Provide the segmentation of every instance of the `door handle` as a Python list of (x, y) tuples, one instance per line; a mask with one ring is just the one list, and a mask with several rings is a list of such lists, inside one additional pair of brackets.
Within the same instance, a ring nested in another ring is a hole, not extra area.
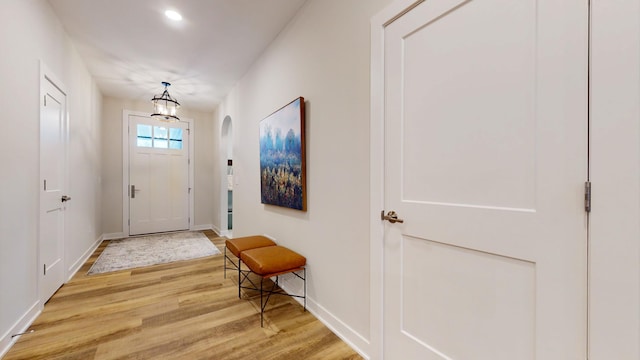
[(61, 202), (66, 202), (71, 200), (71, 197), (64, 195), (61, 198)]
[(390, 222), (391, 223), (402, 223), (405, 221), (402, 219), (400, 219), (395, 211), (390, 211), (386, 214), (388, 215), (384, 215), (384, 210), (382, 210), (381, 215), (381, 220), (386, 220)]
[(135, 193), (138, 191), (140, 191), (140, 189), (136, 189), (135, 186), (136, 185), (131, 185), (131, 190), (130, 192), (132, 200), (134, 197), (135, 199)]

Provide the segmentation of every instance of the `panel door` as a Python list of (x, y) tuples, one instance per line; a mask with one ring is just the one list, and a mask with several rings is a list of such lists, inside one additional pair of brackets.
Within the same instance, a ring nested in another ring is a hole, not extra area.
[(188, 122), (162, 122), (145, 117), (130, 115), (129, 121), (130, 147), (129, 153), (130, 157), (129, 205), (130, 209), (130, 235), (172, 231), (189, 229), (189, 149)]
[(386, 359), (468, 359), (473, 360), (584, 359), (586, 352), (587, 217), (583, 207), (584, 184), (587, 174), (587, 48), (588, 10), (586, 1), (524, 0), (485, 0), (479, 1), (427, 0), (389, 24), (385, 30), (385, 180), (385, 210), (395, 210), (404, 223), (386, 223), (384, 246), (384, 354)]

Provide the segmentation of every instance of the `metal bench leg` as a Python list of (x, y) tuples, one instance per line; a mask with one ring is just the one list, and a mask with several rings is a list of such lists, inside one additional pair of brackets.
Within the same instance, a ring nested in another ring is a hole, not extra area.
[(264, 278), (261, 278), (260, 287), (260, 292), (261, 308), (260, 317), (261, 327), (263, 327), (263, 315), (264, 311), (263, 298), (263, 284)]

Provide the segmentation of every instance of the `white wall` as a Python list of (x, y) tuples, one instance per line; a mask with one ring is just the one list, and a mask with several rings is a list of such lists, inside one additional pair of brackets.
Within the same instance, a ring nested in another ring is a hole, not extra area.
[[(275, 238), (277, 242), (306, 256), (308, 260), (308, 307), (363, 352), (369, 352), (369, 182), (369, 108), (370, 18), (387, 4), (389, 0), (309, 0), (289, 25), (271, 45), (218, 108), (216, 136), (220, 137), (220, 127), (225, 116), (229, 115), (233, 120), (235, 186), (234, 191), (234, 237), (252, 234), (266, 234)], [(306, 99), (306, 135), (308, 212), (303, 212), (260, 204), (258, 129), (260, 120), (299, 96)]]
[(69, 163), (70, 172), (68, 195), (72, 198), (67, 211), (67, 227), (69, 236), (65, 245), (65, 263), (68, 277), (93, 244), (97, 242), (102, 234), (99, 191), (100, 185), (100, 121), (101, 96), (95, 84), (47, 2), (43, 0), (2, 0), (0, 4), (0, 14), (4, 14), (0, 26), (0, 47), (2, 51), (0, 58), (0, 104), (3, 114), (0, 124), (2, 139), (0, 143), (0, 240), (0, 355), (10, 343), (10, 335), (21, 329), (40, 308), (37, 284), (37, 238), (39, 222), (39, 141), (40, 59), (66, 85), (70, 128)]
[[(104, 97), (102, 113), (102, 145), (102, 178), (102, 200), (103, 226), (105, 234), (117, 234), (122, 232), (122, 149), (122, 118), (123, 110), (150, 112), (153, 105), (149, 102), (142, 102), (109, 97)], [(215, 149), (215, 140), (212, 142), (213, 126), (212, 114), (208, 113), (181, 108), (179, 116), (193, 119), (195, 128), (194, 149), (195, 153), (192, 158), (194, 162), (194, 210), (195, 214), (194, 223), (195, 227), (211, 226), (213, 216), (213, 161)]]

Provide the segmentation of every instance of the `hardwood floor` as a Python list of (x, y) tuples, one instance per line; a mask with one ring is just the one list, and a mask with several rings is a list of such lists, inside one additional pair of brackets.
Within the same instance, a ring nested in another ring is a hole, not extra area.
[[(3, 360), (26, 359), (276, 359), (361, 359), (361, 357), (293, 299), (281, 296), (271, 298), (265, 314), (265, 327), (260, 327), (259, 298), (248, 291), (240, 300), (237, 295), (237, 281), (233, 276), (223, 277), (223, 255), (217, 255), (205, 258), (103, 274), (87, 276), (87, 271), (109, 242), (105, 241), (70, 281), (58, 290), (32, 325), (33, 333), (23, 335), (5, 356)], [(204, 232), (222, 252), (225, 240), (211, 231)]]

